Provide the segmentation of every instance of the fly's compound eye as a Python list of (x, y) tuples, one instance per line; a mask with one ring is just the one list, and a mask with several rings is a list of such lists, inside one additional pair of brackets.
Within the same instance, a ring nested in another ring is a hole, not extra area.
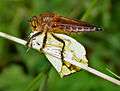
[(30, 24), (34, 30), (35, 29), (36, 29), (38, 25), (38, 21), (36, 16), (34, 16), (34, 18), (33, 16), (31, 20), (30, 18)]
[(37, 26), (37, 22), (38, 21), (35, 20), (31, 21), (31, 24), (33, 28), (36, 28)]

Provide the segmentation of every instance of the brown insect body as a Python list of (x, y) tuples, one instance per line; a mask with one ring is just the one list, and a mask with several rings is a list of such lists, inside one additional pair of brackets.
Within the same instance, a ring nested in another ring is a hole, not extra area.
[(53, 13), (45, 13), (38, 16), (34, 16), (30, 21), (30, 25), (31, 24), (33, 29), (31, 30), (36, 31), (42, 32), (45, 31), (47, 29), (48, 32), (59, 33), (67, 33), (71, 32), (69, 33), (74, 32), (72, 33), (77, 32), (92, 31), (98, 31), (103, 29), (101, 28), (96, 26), (88, 23), (86, 22), (75, 20), (67, 18), (57, 15)]

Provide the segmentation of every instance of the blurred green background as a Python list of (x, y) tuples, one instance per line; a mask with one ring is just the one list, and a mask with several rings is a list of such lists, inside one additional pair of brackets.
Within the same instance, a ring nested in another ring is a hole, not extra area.
[[(0, 0), (0, 31), (27, 40), (28, 36), (31, 31), (27, 21), (31, 16), (38, 15), (44, 12), (54, 12), (61, 15), (68, 17), (75, 18), (80, 20), (81, 18), (85, 21), (102, 26), (104, 29), (104, 31), (100, 32), (83, 33), (79, 35), (73, 36), (75, 39), (84, 45), (87, 51), (87, 57), (89, 61), (89, 66), (109, 75), (114, 76), (105, 69), (108, 68), (112, 71), (118, 75), (120, 75), (120, 0)], [(0, 37), (0, 91), (24, 91), (27, 87), (27, 91), (41, 91), (120, 91), (120, 87), (113, 84), (94, 75), (83, 70), (66, 77), (62, 78), (61, 79), (59, 75), (56, 71), (51, 65), (44, 55), (39, 53), (38, 51), (32, 49), (26, 54), (27, 47), (18, 44), (8, 40)]]

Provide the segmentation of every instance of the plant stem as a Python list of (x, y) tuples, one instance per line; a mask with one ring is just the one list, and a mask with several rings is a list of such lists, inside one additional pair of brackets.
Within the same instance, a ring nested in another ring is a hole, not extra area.
[(7, 34), (2, 32), (0, 32), (0, 36), (2, 37), (10, 40), (20, 44), (22, 45), (26, 45), (27, 42), (26, 41), (21, 39)]
[[(70, 63), (81, 68), (91, 73), (93, 73), (93, 74), (98, 76), (102, 78), (111, 82), (115, 84), (120, 85), (120, 81), (105, 74), (90, 67), (84, 65), (76, 61)], [(74, 54), (75, 59), (78, 60), (78, 59)]]
[(107, 68), (106, 69), (106, 70), (119, 79), (120, 79), (120, 76), (119, 76)]
[(39, 83), (40, 84), (39, 80), (43, 80), (41, 79), (45, 76), (43, 75), (45, 74), (41, 73), (37, 75), (32, 81), (32, 83), (31, 81), (29, 85), (28, 83), (28, 85), (24, 91), (32, 91), (36, 90), (37, 84)]

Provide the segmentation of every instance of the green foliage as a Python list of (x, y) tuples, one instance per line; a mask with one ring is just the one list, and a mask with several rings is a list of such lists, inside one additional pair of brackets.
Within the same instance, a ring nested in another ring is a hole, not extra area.
[(25, 74), (19, 66), (12, 65), (8, 67), (4, 69), (5, 70), (1, 73), (0, 78), (0, 91), (22, 91), (30, 81), (32, 77), (25, 75)]
[[(24, 39), (26, 39), (29, 34), (31, 30), (28, 25), (27, 21), (30, 17), (34, 15), (38, 15), (44, 12), (54, 12), (64, 16), (80, 19), (99, 25), (103, 26), (104, 30), (105, 31), (99, 32), (83, 33), (79, 35), (73, 35), (74, 38), (85, 46), (87, 50), (87, 55), (89, 62), (89, 66), (99, 70), (107, 74), (111, 75), (106, 69), (107, 67), (111, 70), (118, 75), (120, 75), (120, 61), (119, 63), (120, 55), (120, 31), (119, 33), (120, 27), (120, 18), (119, 20), (120, 14), (120, 0), (0, 0), (0, 31), (5, 32), (14, 36)], [(0, 37), (0, 91), (22, 91), (26, 89), (28, 91), (35, 91), (39, 88), (39, 91), (80, 91), (120, 91), (119, 87), (111, 83), (89, 73), (85, 71), (81, 71), (71, 75), (64, 78), (60, 78), (58, 74), (55, 70), (50, 64), (44, 55), (32, 49), (25, 55), (27, 48), (20, 45), (4, 39)]]

